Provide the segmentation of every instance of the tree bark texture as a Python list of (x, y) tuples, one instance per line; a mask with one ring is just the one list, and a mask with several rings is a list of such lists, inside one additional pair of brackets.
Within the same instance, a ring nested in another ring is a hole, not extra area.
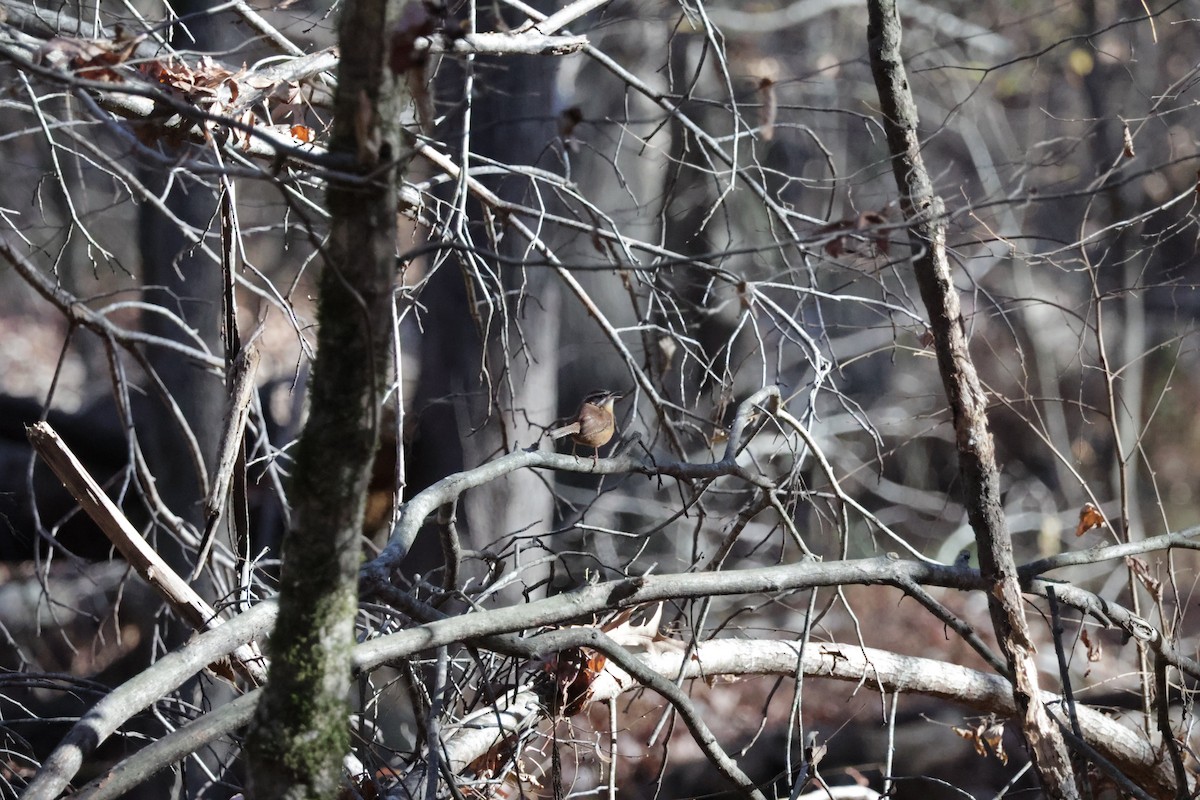
[(1045, 789), (1054, 798), (1076, 798), (1078, 792), (1064, 740), (1040, 699), (1034, 647), (1024, 613), (1010, 536), (1003, 514), (994, 446), (985, 415), (987, 399), (970, 356), (959, 301), (945, 251), (946, 222), (943, 203), (934, 191), (922, 159), (917, 113), (900, 52), (901, 24), (895, 0), (869, 0), (868, 39), (872, 72), (880, 100), (883, 122), (913, 254), (913, 266), (933, 336), (939, 369), (952, 413), (961, 472), (966, 489), (969, 519), (976, 536), (981, 572), (990, 583), (989, 606), (995, 632), (1014, 678), (1013, 692), (1023, 731)]
[(404, 98), (404, 74), (396, 75), (388, 67), (388, 47), (400, 7), (396, 0), (350, 0), (343, 5), (339, 29), (341, 52), (331, 152), (355, 159), (358, 179), (331, 179), (327, 199), (332, 222), (319, 284), (318, 348), (310, 385), (309, 416), (298, 446), (292, 492), (296, 521), (284, 540), (279, 619), (271, 644), (272, 663), (268, 686), (247, 745), (252, 793), (255, 798), (327, 798), (335, 796), (349, 742), (347, 695), (351, 681), (350, 658), (361, 552), (360, 535), (389, 364), (391, 303), (395, 265), (397, 182), (411, 152), (403, 144), (399, 120)]

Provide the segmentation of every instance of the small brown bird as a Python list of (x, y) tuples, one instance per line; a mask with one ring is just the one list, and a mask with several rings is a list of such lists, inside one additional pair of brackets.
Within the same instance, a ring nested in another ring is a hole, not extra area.
[(608, 443), (615, 432), (614, 402), (622, 397), (621, 393), (609, 391), (595, 391), (585, 397), (578, 411), (570, 423), (554, 429), (549, 432), (550, 437), (555, 440), (568, 436), (572, 437), (573, 445), (572, 452), (574, 456), (576, 446), (581, 445), (594, 449), (593, 462), (598, 461), (598, 448)]

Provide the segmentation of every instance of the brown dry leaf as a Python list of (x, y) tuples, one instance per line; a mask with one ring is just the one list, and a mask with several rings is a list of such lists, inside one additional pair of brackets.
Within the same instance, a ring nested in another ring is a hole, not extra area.
[(228, 655), (218, 660), (209, 664), (206, 669), (211, 675), (224, 681), (234, 686), (237, 686), (237, 676), (232, 666), (232, 663)]
[(588, 648), (577, 647), (561, 651), (549, 657), (542, 667), (552, 677), (554, 685), (554, 694), (551, 701), (551, 709), (554, 714), (569, 718), (583, 709), (590, 697), (592, 684), (604, 670), (607, 660), (603, 654)]
[(771, 77), (762, 77), (759, 82), (758, 89), (762, 99), (759, 111), (759, 135), (765, 141), (770, 142), (774, 137), (774, 131), (777, 114), (777, 103), (775, 89), (776, 82)]
[(530, 789), (542, 789), (541, 778), (528, 770), (523, 759), (519, 757), (510, 765), (514, 758), (510, 740), (506, 739), (500, 746), (494, 748), (478, 758), (467, 768), (467, 772), (480, 779), (482, 786), (470, 787), (462, 786), (463, 797), (493, 800), (507, 800), (518, 797), (539, 796), (537, 792), (531, 792)]
[[(582, 710), (593, 696), (593, 684), (601, 677), (623, 684), (622, 671), (609, 668), (606, 656), (590, 648), (576, 647), (561, 651), (545, 659), (542, 668), (553, 679), (553, 696), (550, 703), (552, 711), (563, 716), (571, 716)], [(632, 650), (651, 653), (682, 652), (685, 648), (684, 642), (660, 634), (659, 630), (662, 614), (662, 603), (658, 603), (650, 617), (638, 623), (632, 619), (637, 607), (623, 610), (601, 625), (600, 629), (616, 643)], [(590, 626), (566, 626), (572, 628)]]
[(237, 81), (231, 78), (227, 78), (219, 83), (214, 89), (213, 94), (215, 99), (211, 110), (215, 113), (226, 113), (226, 109), (230, 109), (237, 103), (239, 92), (239, 87)]
[(1104, 527), (1108, 524), (1103, 515), (1095, 505), (1089, 502), (1084, 504), (1079, 513), (1079, 519), (1075, 534), (1078, 538), (1094, 528)]
[(578, 125), (584, 121), (584, 116), (582, 110), (579, 106), (570, 106), (561, 112), (558, 119), (558, 128), (560, 137), (566, 140), (572, 138), (574, 132)]
[(626, 609), (600, 627), (613, 641), (625, 647), (650, 653), (679, 652), (686, 648), (683, 642), (664, 635), (659, 630), (664, 605), (660, 601), (651, 616), (639, 624), (632, 621), (632, 616), (637, 609)]
[(1003, 722), (990, 715), (982, 720), (975, 728), (966, 728), (952, 727), (953, 732), (961, 737), (972, 742), (975, 750), (978, 755), (985, 757), (990, 753), (994, 754), (1003, 764), (1007, 765), (1008, 757), (1003, 746)]
[(986, 744), (990, 746), (998, 759), (1002, 764), (1007, 765), (1008, 761), (1008, 757), (1003, 745), (1003, 737), (1004, 729), (1003, 722), (993, 720), (987, 727), (984, 732), (983, 739)]
[(881, 231), (872, 236), (870, 230), (887, 224), (888, 219), (882, 211), (861, 212), (856, 218), (839, 220), (818, 228), (816, 232), (818, 236), (829, 234), (839, 234), (824, 244), (825, 253), (834, 258), (847, 253), (858, 253), (860, 242), (869, 241), (877, 254), (888, 255), (890, 246), (887, 234)]
[(437, 31), (437, 20), (429, 11), (424, 2), (410, 1), (403, 10), (392, 31), (390, 45), (389, 66), (394, 74), (401, 74), (416, 67), (423, 67), (427, 59), (426, 51), (418, 52), (415, 46), (418, 38), (431, 35)]
[(601, 625), (601, 630), (617, 643), (626, 647), (638, 647), (658, 636), (658, 629), (661, 619), (663, 603), (659, 603), (653, 613), (643, 623), (634, 623), (632, 617), (637, 608), (630, 608), (623, 610), (610, 620)]
[[(507, 796), (504, 787), (509, 785), (511, 779), (515, 782), (514, 770), (508, 769), (516, 757), (516, 743), (514, 735), (506, 736), (484, 753), (471, 762), (466, 771), (484, 781), (494, 781), (502, 775), (503, 786), (493, 782), (494, 792), (482, 792), (478, 789), (464, 787), (466, 797), (488, 797)], [(527, 772), (520, 763), (516, 763), (516, 770), (521, 776), (525, 776)], [(535, 785), (540, 785), (534, 780)]]
[(818, 744), (816, 740), (816, 734), (811, 734), (808, 743), (804, 751), (804, 758), (813, 768), (817, 768), (827, 753), (828, 747), (827, 743)]
[[(878, 228), (887, 224), (888, 218), (881, 212), (864, 212), (857, 217), (856, 230), (862, 232), (872, 228)], [(889, 254), (889, 241), (885, 232), (879, 231), (871, 238), (877, 253), (885, 255)]]
[[(849, 251), (847, 247), (847, 236), (839, 235), (830, 239), (824, 246), (826, 252), (831, 258), (836, 258)], [(830, 223), (817, 229), (816, 235), (821, 236), (832, 233), (850, 230), (854, 227), (854, 222), (844, 219)]]
[(661, 371), (665, 373), (671, 368), (675, 354), (678, 350), (678, 343), (674, 337), (667, 335), (663, 335), (658, 339), (657, 343), (658, 352), (661, 359)]
[(1081, 640), (1087, 651), (1087, 658), (1089, 662), (1099, 662), (1103, 656), (1102, 643), (1097, 639), (1093, 639), (1089, 636), (1088, 632), (1085, 628), (1081, 633)]
[(122, 82), (123, 78), (112, 68), (126, 62), (135, 45), (126, 45), (119, 48), (106, 41), (79, 39), (67, 37), (55, 37), (44, 43), (39, 49), (35, 58), (36, 62), (60, 69), (68, 69), (76, 73), (79, 77), (89, 80), (108, 82)]
[(235, 104), (240, 92), (239, 78), (245, 73), (245, 69), (234, 72), (215, 62), (208, 56), (201, 56), (194, 66), (173, 58), (165, 60), (150, 60), (139, 65), (139, 70), (145, 79), (190, 103), (207, 103), (213, 113), (221, 113)]
[(275, 85), (276, 81), (262, 74), (251, 74), (244, 79), (245, 84), (250, 88), (258, 90), (265, 90)]
[(1156, 599), (1161, 600), (1161, 581), (1152, 575), (1148, 564), (1145, 560), (1130, 556), (1124, 558), (1126, 564), (1137, 578), (1143, 585)]
[[(247, 130), (239, 128), (231, 128), (230, 132), (234, 141), (240, 144), (244, 151), (248, 151), (251, 146), (251, 135)], [(255, 116), (253, 111), (246, 110), (236, 118), (243, 125), (252, 127), (255, 123)]]
[(198, 88), (193, 72), (186, 64), (170, 59), (166, 61), (157, 60), (145, 62), (140, 69), (147, 78), (161, 87), (180, 95), (189, 101), (193, 100)]

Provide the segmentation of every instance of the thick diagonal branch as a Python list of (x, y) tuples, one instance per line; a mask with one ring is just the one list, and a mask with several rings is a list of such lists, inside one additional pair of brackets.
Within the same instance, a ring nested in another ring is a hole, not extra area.
[(1013, 695), (1024, 734), (1047, 792), (1053, 797), (1074, 798), (1078, 793), (1065, 743), (1040, 700), (1034, 647), (1025, 618), (1009, 532), (1003, 515), (994, 446), (986, 419), (986, 397), (970, 356), (961, 311), (945, 249), (946, 222), (942, 201), (934, 192), (921, 155), (917, 113), (900, 52), (900, 19), (895, 0), (869, 0), (869, 46), (872, 71), (879, 96), (885, 129), (913, 253), (913, 266), (933, 336), (938, 364), (953, 417), (961, 473), (966, 487), (968, 515), (977, 540), (981, 571), (989, 585), (988, 600), (996, 635), (1013, 674)]

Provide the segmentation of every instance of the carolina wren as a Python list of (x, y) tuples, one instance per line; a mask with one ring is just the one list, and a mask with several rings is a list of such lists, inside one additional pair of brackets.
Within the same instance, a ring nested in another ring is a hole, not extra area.
[(554, 429), (549, 432), (550, 437), (555, 440), (571, 435), (573, 443), (572, 452), (574, 456), (576, 446), (581, 445), (594, 449), (593, 462), (598, 461), (598, 448), (608, 443), (615, 432), (614, 402), (622, 397), (621, 393), (609, 391), (595, 391), (585, 397), (577, 413), (568, 424)]

